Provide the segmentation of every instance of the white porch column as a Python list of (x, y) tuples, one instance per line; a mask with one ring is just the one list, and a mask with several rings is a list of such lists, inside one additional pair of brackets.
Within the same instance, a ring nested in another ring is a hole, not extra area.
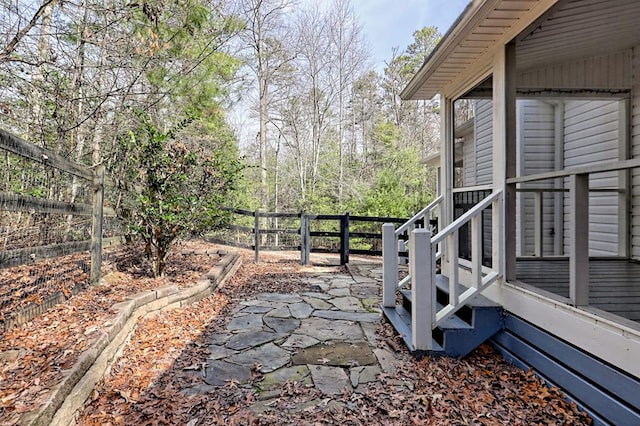
[(506, 179), (516, 176), (517, 171), (516, 150), (517, 146), (516, 123), (516, 78), (515, 43), (511, 42), (495, 55), (493, 69), (493, 191), (503, 190), (504, 197), (501, 211), (492, 211), (492, 215), (499, 215), (498, 220), (493, 221), (494, 225), (492, 233), (494, 267), (503, 272), (505, 280), (514, 280), (516, 273), (516, 189), (515, 184), (507, 184)]
[[(453, 197), (452, 193), (453, 187), (454, 154), (453, 109), (453, 101), (443, 94), (440, 95), (441, 121), (441, 153), (440, 162), (441, 166), (440, 187), (440, 193), (444, 195), (441, 205), (438, 230), (442, 230), (449, 224), (453, 222)], [(447, 267), (444, 263), (449, 263), (450, 261), (447, 256), (446, 241), (441, 243), (441, 250), (444, 255), (443, 260), (442, 270), (447, 272)]]

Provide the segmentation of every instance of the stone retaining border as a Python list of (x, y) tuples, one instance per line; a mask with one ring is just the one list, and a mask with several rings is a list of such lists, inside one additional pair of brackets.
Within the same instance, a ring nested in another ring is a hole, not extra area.
[(147, 291), (131, 296), (126, 301), (115, 304), (112, 308), (118, 312), (104, 324), (111, 323), (90, 347), (81, 354), (75, 364), (68, 370), (60, 383), (53, 387), (50, 397), (39, 409), (24, 416), (19, 424), (26, 426), (57, 425), (75, 424), (75, 417), (111, 364), (119, 357), (134, 331), (139, 319), (152, 312), (189, 305), (210, 295), (238, 270), (241, 264), (241, 257), (238, 253), (225, 250), (207, 250), (207, 254), (212, 255), (216, 254), (221, 257), (218, 263), (214, 266), (193, 286), (180, 290), (174, 285), (164, 286), (152, 291)]

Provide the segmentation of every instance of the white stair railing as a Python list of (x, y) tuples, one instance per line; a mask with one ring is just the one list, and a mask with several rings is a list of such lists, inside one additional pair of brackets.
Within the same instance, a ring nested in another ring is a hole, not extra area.
[[(411, 232), (409, 252), (409, 267), (412, 296), (412, 343), (415, 350), (432, 350), (432, 331), (447, 318), (454, 314), (466, 303), (486, 289), (502, 275), (500, 256), (494, 254), (491, 269), (482, 265), (482, 212), (492, 207), (492, 229), (501, 230), (502, 220), (501, 214), (502, 192), (497, 191), (488, 196), (460, 217), (433, 236), (428, 229), (416, 229)], [(397, 239), (393, 225), (385, 224), (383, 230), (383, 307), (395, 307), (395, 295), (398, 285), (397, 249), (392, 246), (389, 240)], [(472, 251), (470, 264), (464, 265), (470, 268), (470, 280), (468, 288), (461, 293), (459, 284), (460, 264), (458, 253), (458, 230), (467, 223), (471, 223), (471, 239)], [(449, 299), (447, 305), (438, 311), (436, 305), (435, 263), (441, 254), (437, 248), (445, 243), (447, 250), (442, 270), (449, 277)], [(500, 254), (500, 235), (494, 235), (493, 242), (494, 246), (493, 253)], [(385, 246), (385, 234), (387, 242)]]
[(412, 238), (412, 234), (416, 226), (416, 222), (423, 220), (425, 227), (428, 226), (429, 219), (431, 219), (443, 200), (443, 196), (441, 195), (406, 222), (396, 229), (393, 224), (388, 223), (383, 225), (382, 229), (383, 249), (383, 307), (395, 307), (395, 296), (397, 288), (409, 282), (411, 274), (406, 277), (402, 281), (398, 282), (398, 259), (399, 237), (406, 232), (410, 245)]

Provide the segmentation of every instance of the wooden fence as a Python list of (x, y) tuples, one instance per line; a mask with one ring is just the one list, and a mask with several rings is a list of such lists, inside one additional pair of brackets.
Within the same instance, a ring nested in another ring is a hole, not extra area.
[[(51, 150), (30, 143), (5, 131), (0, 129), (0, 152), (3, 158), (2, 176), (3, 182), (0, 188), (0, 227), (4, 241), (0, 248), (0, 269), (33, 262), (37, 260), (61, 256), (88, 250), (91, 254), (90, 283), (99, 282), (102, 255), (103, 217), (105, 213), (104, 202), (104, 189), (105, 177), (103, 165), (91, 168), (76, 163)], [(84, 223), (90, 223), (90, 232), (76, 231), (73, 236), (72, 217), (85, 217)], [(69, 221), (62, 225), (69, 235), (45, 238), (56, 223)], [(18, 232), (19, 225), (21, 229), (34, 228), (28, 233)], [(108, 216), (116, 216), (112, 209), (107, 209)], [(89, 237), (80, 240), (87, 232)]]
[(225, 210), (234, 214), (237, 222), (226, 226), (225, 231), (210, 235), (209, 241), (249, 249), (255, 252), (255, 262), (259, 261), (260, 251), (300, 251), (302, 264), (310, 264), (310, 253), (340, 253), (340, 265), (349, 263), (349, 254), (382, 255), (381, 243), (382, 239), (381, 228), (384, 223), (402, 224), (409, 219), (403, 218), (358, 216), (347, 213), (333, 215), (313, 214), (302, 212), (296, 213), (266, 212), (227, 208)]

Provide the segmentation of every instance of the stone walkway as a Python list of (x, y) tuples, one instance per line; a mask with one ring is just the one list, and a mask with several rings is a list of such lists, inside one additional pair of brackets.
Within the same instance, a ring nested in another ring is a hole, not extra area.
[(249, 300), (243, 300), (235, 310), (225, 332), (208, 336), (210, 354), (207, 360), (206, 383), (211, 387), (222, 386), (231, 381), (242, 384), (249, 381), (255, 370), (265, 375), (259, 385), (261, 390), (280, 389), (285, 381), (294, 381), (314, 386), (326, 395), (340, 394), (346, 390), (357, 392), (360, 385), (373, 381), (381, 371), (393, 371), (393, 354), (383, 349), (376, 348), (376, 330), (381, 317), (379, 308), (381, 291), (381, 264), (355, 261), (349, 267), (350, 273), (328, 273), (326, 268), (315, 268), (319, 273), (306, 279), (309, 289), (301, 294), (281, 293), (262, 293)]

